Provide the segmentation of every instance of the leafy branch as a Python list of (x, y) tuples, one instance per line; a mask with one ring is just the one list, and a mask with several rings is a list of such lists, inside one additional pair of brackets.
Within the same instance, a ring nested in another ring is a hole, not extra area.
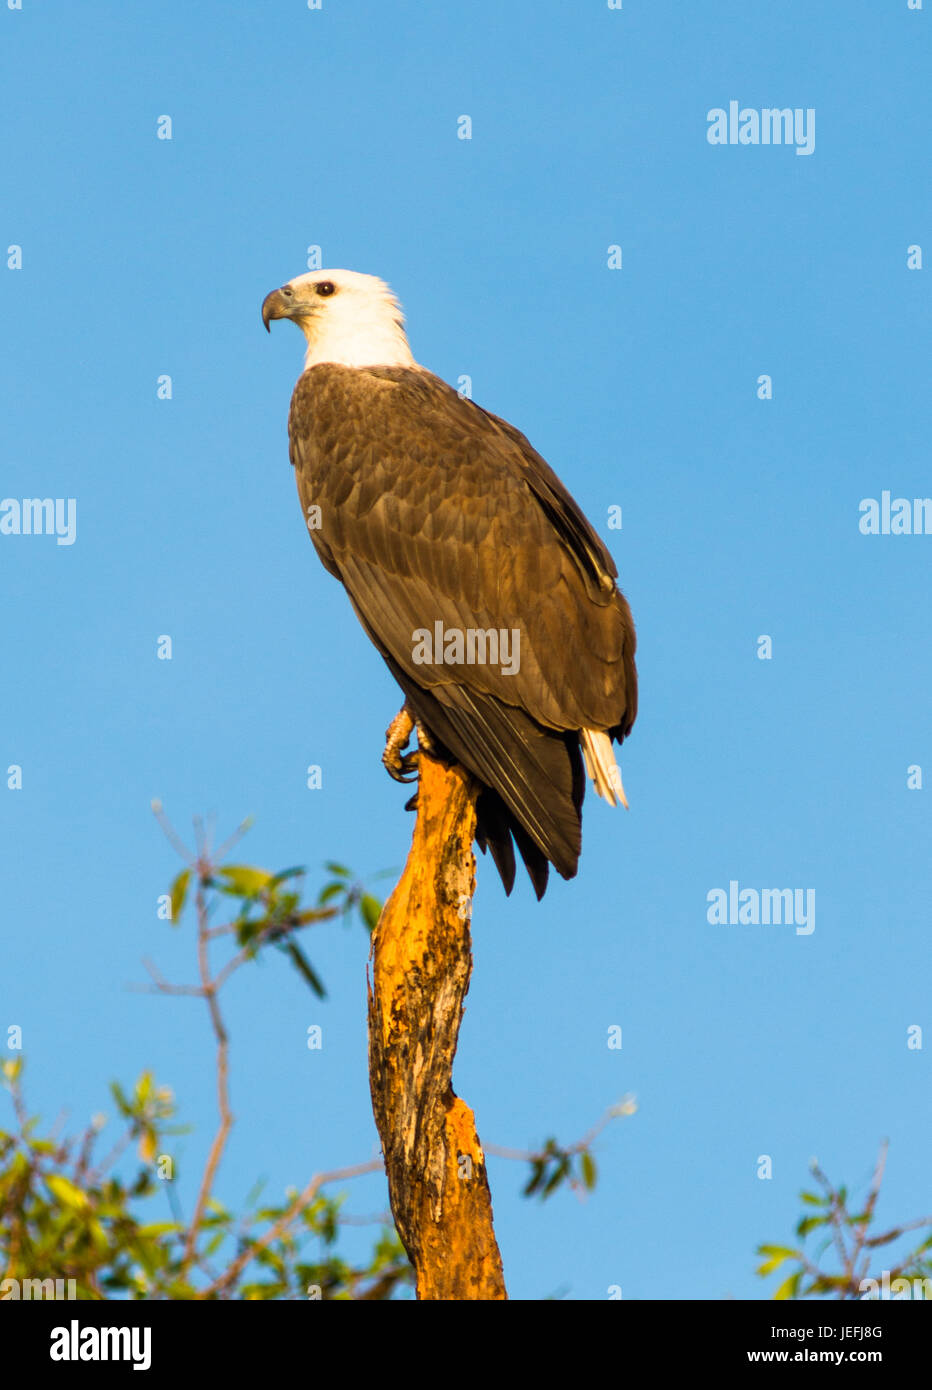
[[(877, 1233), (875, 1228), (876, 1210), (886, 1167), (888, 1144), (883, 1141), (866, 1198), (852, 1211), (846, 1186), (835, 1187), (814, 1160), (810, 1168), (819, 1191), (804, 1191), (799, 1195), (806, 1209), (795, 1226), (802, 1243), (799, 1247), (763, 1244), (756, 1251), (763, 1259), (756, 1272), (765, 1278), (788, 1263), (796, 1265), (776, 1289), (774, 1299), (781, 1300), (821, 1296), (842, 1299), (862, 1299), (885, 1286), (887, 1297), (922, 1297), (932, 1285), (932, 1233), (897, 1257), (894, 1267), (870, 1274), (873, 1252), (888, 1246), (910, 1232), (932, 1229), (932, 1216), (909, 1221)], [(808, 1237), (819, 1231), (819, 1249), (810, 1255), (805, 1248)], [(831, 1263), (824, 1263), (827, 1255), (835, 1256)]]
[[(21, 1283), (74, 1278), (78, 1298), (197, 1299), (389, 1299), (410, 1290), (412, 1270), (389, 1214), (357, 1219), (381, 1226), (369, 1259), (356, 1266), (336, 1251), (341, 1228), (355, 1220), (342, 1212), (345, 1196), (327, 1192), (361, 1175), (385, 1171), (381, 1156), (316, 1174), (277, 1203), (262, 1203), (258, 1184), (238, 1217), (216, 1198), (217, 1175), (234, 1127), (230, 1093), (230, 1038), (221, 1006), (221, 990), (237, 970), (273, 951), (285, 956), (317, 998), (326, 998), (325, 986), (298, 936), (325, 922), (357, 920), (371, 933), (382, 905), (342, 863), (327, 862), (325, 880), (311, 904), (304, 899), (305, 869), (291, 868), (278, 872), (224, 860), (249, 828), (248, 820), (218, 849), (211, 848), (212, 832), (196, 819), (194, 848), (188, 849), (156, 803), (152, 804), (160, 826), (185, 863), (166, 896), (165, 918), (176, 928), (193, 906), (197, 982), (173, 983), (147, 960), (148, 983), (134, 988), (204, 1000), (215, 1041), (217, 1121), (190, 1218), (186, 1220), (177, 1193), (171, 1141), (188, 1128), (178, 1124), (173, 1090), (145, 1070), (132, 1087), (111, 1084), (118, 1132), (106, 1149), (102, 1137), (111, 1122), (101, 1113), (76, 1135), (41, 1134), (23, 1096), (23, 1057), (6, 1059), (0, 1068), (16, 1121), (11, 1132), (0, 1130), (0, 1263), (5, 1277)], [(613, 1117), (634, 1113), (628, 1098), (610, 1109), (580, 1141), (562, 1148), (552, 1139), (534, 1153), (494, 1148), (488, 1151), (532, 1165), (525, 1192), (548, 1196), (565, 1180), (577, 1191), (592, 1190), (597, 1176), (590, 1146)], [(154, 1218), (148, 1206), (162, 1198), (170, 1210)], [(223, 923), (212, 925), (218, 907), (229, 905)], [(322, 1247), (316, 1259), (306, 1255), (309, 1240)], [(127, 1175), (127, 1161), (135, 1149), (136, 1168)]]
[(527, 1196), (538, 1195), (543, 1201), (565, 1182), (578, 1194), (593, 1190), (597, 1181), (597, 1170), (592, 1148), (595, 1140), (614, 1118), (632, 1116), (636, 1111), (636, 1102), (632, 1096), (627, 1096), (607, 1109), (601, 1118), (582, 1138), (567, 1146), (562, 1146), (553, 1138), (549, 1138), (541, 1148), (529, 1152), (486, 1145), (486, 1151), (496, 1156), (528, 1162), (532, 1167), (522, 1195)]

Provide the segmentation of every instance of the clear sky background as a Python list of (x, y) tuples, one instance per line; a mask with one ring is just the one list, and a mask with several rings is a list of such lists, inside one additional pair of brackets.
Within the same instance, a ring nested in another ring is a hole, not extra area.
[[(77, 540), (0, 535), (3, 637), (0, 743), (3, 901), (0, 1025), (23, 1027), (28, 1100), (49, 1121), (65, 1106), (75, 1128), (111, 1105), (106, 1086), (152, 1067), (195, 1130), (177, 1142), (179, 1198), (189, 1212), (214, 1123), (212, 1040), (199, 1003), (129, 992), (149, 955), (172, 980), (192, 979), (193, 936), (156, 920), (156, 900), (180, 867), (148, 809), (154, 796), (188, 838), (192, 814), (215, 811), (222, 833), (255, 816), (238, 858), (275, 869), (339, 858), (362, 876), (403, 865), (413, 821), (378, 759), (399, 692), (308, 542), (287, 457), (286, 414), (304, 343), (290, 323), (262, 332), (260, 301), (322, 248), (324, 265), (380, 274), (402, 298), (417, 359), (520, 427), (562, 477), (611, 547), (638, 626), (642, 710), (622, 760), (629, 814), (587, 797), (580, 875), (536, 902), (525, 877), (507, 901), (490, 862), (481, 859), (474, 915), (475, 968), (454, 1077), (487, 1143), (519, 1148), (575, 1139), (628, 1091), (640, 1108), (599, 1137), (597, 1193), (524, 1201), (519, 1164), (489, 1160), (497, 1224), (511, 1296), (587, 1298), (764, 1298), (773, 1287), (754, 1276), (754, 1245), (790, 1236), (813, 1155), (838, 1182), (867, 1183), (882, 1136), (892, 1141), (880, 1220), (918, 1218), (930, 1209), (932, 536), (860, 535), (861, 498), (930, 496), (929, 266), (908, 270), (908, 246), (932, 255), (928, 167), (931, 15), (897, 0), (729, 0), (438, 4), (350, 0), (133, 4), (24, 2), (0, 13), (3, 108), (0, 299), (5, 344), (0, 496), (76, 498)], [(320, 1169), (368, 1159), (375, 1143), (365, 1064), (365, 932), (324, 926), (305, 942), (331, 993), (321, 1005), (283, 961), (239, 973), (227, 992), (236, 1127), (216, 1191), (235, 1208), (259, 1175), (272, 1198)], [(815, 150), (709, 145), (707, 111), (740, 106), (815, 108)], [(815, 889), (815, 928), (709, 925), (706, 894), (729, 885)], [(385, 1185), (373, 1177), (351, 1187), (350, 1212), (383, 1210)], [(343, 1249), (362, 1255), (373, 1232), (348, 1229)], [(324, 1027), (323, 1051), (305, 1048), (308, 1024)], [(911, 1024), (927, 1030), (924, 1050), (906, 1048)], [(305, 788), (307, 764), (322, 765), (323, 788)], [(159, 635), (173, 637), (173, 660), (156, 659)], [(9, 765), (23, 766), (23, 790), (6, 788)], [(172, 375), (173, 399), (156, 399), (161, 373)], [(156, 139), (159, 116), (172, 116), (172, 141)], [(922, 766), (923, 790), (907, 789), (909, 766)]]

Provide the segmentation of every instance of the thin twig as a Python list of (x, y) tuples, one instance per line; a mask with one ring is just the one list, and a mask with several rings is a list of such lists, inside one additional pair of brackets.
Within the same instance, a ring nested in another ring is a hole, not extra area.
[[(558, 1154), (569, 1156), (586, 1151), (598, 1136), (620, 1113), (618, 1106), (612, 1106), (607, 1109), (603, 1115), (582, 1138), (565, 1148), (559, 1147)], [(530, 1162), (542, 1161), (557, 1156), (546, 1149), (535, 1151), (517, 1150), (486, 1143), (484, 1147), (486, 1153), (506, 1159)]]
[(196, 861), (194, 855), (183, 842), (165, 815), (160, 800), (152, 800), (151, 807), (162, 830), (169, 842), (182, 859), (193, 867)]
[(198, 966), (202, 989), (207, 1002), (212, 1025), (217, 1042), (217, 1088), (220, 1122), (209, 1153), (190, 1226), (187, 1234), (181, 1266), (182, 1273), (187, 1269), (191, 1261), (201, 1222), (213, 1187), (213, 1183), (233, 1122), (229, 1101), (228, 1066), (228, 1036), (219, 1007), (215, 983), (210, 977), (208, 941), (206, 937), (207, 923), (207, 907), (203, 883), (210, 875), (210, 866), (203, 862), (198, 866), (199, 874), (196, 901), (198, 925)]
[(380, 1158), (361, 1164), (316, 1175), (264, 1235), (239, 1254), (219, 1278), (207, 1289), (201, 1292), (197, 1297), (204, 1298), (223, 1291), (231, 1286), (245, 1267), (253, 1260), (260, 1251), (268, 1247), (314, 1199), (321, 1187), (331, 1183), (346, 1181), (352, 1178), (381, 1170), (384, 1166)]

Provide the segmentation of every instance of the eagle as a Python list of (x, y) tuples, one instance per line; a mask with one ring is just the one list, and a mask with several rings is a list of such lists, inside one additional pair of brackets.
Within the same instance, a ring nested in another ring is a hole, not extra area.
[(293, 393), (288, 421), (289, 453), (311, 539), (325, 568), (342, 583), (359, 620), (403, 692), (405, 704), (388, 727), (383, 762), (396, 781), (414, 780), (417, 752), (403, 754), (416, 727), (419, 747), (461, 764), (478, 783), (476, 841), (494, 860), (507, 894), (514, 887), (517, 847), (539, 900), (546, 889), (550, 864), (566, 880), (578, 872), (585, 771), (607, 803), (628, 805), (612, 747), (630, 734), (637, 710), (636, 637), (629, 605), (616, 584), (617, 569), (606, 547), (558, 477), (518, 429), (470, 400), (414, 360), (400, 304), (384, 280), (348, 270), (322, 270), (300, 275), (265, 296), (261, 313), (267, 331), (272, 320), (290, 319), (300, 327), (308, 344), (303, 369)]

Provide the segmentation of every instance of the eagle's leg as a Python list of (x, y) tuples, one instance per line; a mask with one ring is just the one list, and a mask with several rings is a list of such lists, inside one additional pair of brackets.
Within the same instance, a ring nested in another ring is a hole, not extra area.
[(438, 748), (435, 740), (429, 731), (419, 718), (415, 718), (414, 722), (417, 730), (419, 747), (429, 754), (437, 753)]
[(386, 742), (382, 757), (382, 762), (391, 777), (398, 782), (406, 783), (416, 781), (416, 751), (403, 755), (403, 751), (407, 746), (415, 723), (406, 703), (392, 721), (386, 731)]

